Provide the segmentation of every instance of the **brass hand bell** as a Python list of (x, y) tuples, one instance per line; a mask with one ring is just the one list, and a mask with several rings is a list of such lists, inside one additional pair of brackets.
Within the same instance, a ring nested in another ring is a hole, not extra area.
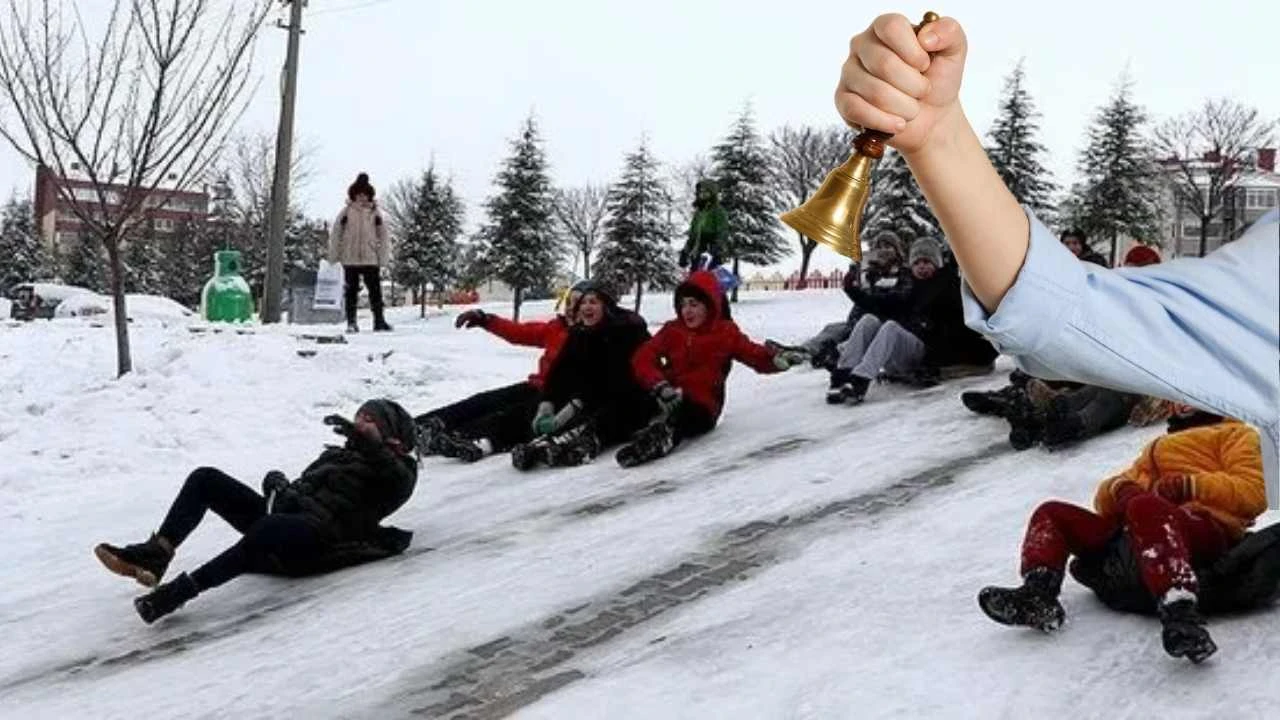
[[(861, 261), (862, 251), (860, 236), (862, 217), (871, 189), (870, 178), (875, 163), (884, 155), (885, 143), (892, 135), (878, 131), (864, 129), (853, 141), (853, 153), (845, 162), (830, 173), (815, 193), (803, 204), (781, 215), (780, 219), (799, 233), (834, 250), (856, 262)], [(924, 25), (940, 19), (935, 12), (926, 12), (922, 22), (915, 27), (917, 34)]]

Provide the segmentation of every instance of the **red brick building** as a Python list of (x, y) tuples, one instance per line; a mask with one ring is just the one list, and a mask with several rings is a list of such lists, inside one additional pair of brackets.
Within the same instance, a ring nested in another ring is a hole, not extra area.
[[(59, 184), (73, 197), (86, 206), (96, 207), (100, 200), (94, 184), (82, 178), (69, 177), (61, 178), (48, 167), (39, 166), (36, 173), (34, 208), (38, 231), (47, 246), (56, 249), (77, 241), (83, 225), (67, 200), (59, 191)], [(178, 223), (189, 221), (203, 222), (209, 215), (210, 198), (207, 193), (158, 188), (143, 204), (144, 217), (154, 222), (155, 230), (159, 233), (171, 232)], [(124, 185), (111, 185), (106, 188), (106, 202), (108, 210), (119, 207), (128, 197), (143, 191)]]

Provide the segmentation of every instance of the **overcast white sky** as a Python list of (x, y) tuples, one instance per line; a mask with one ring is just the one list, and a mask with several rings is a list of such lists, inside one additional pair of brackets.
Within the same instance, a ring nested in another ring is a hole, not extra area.
[[(958, 18), (971, 38), (962, 98), (972, 122), (983, 132), (992, 120), (1002, 80), (1019, 58), (1025, 56), (1029, 88), (1039, 109), (1050, 166), (1061, 182), (1070, 180), (1086, 123), (1128, 63), (1138, 99), (1156, 118), (1193, 108), (1208, 96), (1230, 96), (1257, 107), (1270, 117), (1280, 117), (1280, 3), (1239, 0), (1185, 4), (1087, 0), (1058, 4), (955, 0), (934, 7), (826, 0), (791, 2), (740, 0), (510, 0), (482, 2), (431, 0), (309, 0), (302, 43), (297, 134), (318, 148), (316, 178), (299, 196), (309, 214), (335, 215), (356, 172), (368, 171), (380, 191), (397, 179), (420, 172), (431, 159), (454, 178), (474, 217), (510, 139), (531, 110), (542, 125), (555, 182), (566, 185), (610, 180), (643, 133), (661, 159), (677, 163), (709, 150), (749, 99), (764, 132), (783, 123), (838, 123), (831, 93), (850, 38), (881, 12), (900, 11), (913, 18), (929, 9)], [(274, 131), (278, 110), (277, 83), (286, 34), (270, 27), (261, 36), (255, 69), (263, 79), (242, 124), (249, 130)], [(0, 146), (0, 193), (29, 193), (33, 173), (11, 149)], [(843, 265), (841, 258), (822, 248), (814, 256), (823, 268)], [(798, 267), (798, 255), (783, 266)]]

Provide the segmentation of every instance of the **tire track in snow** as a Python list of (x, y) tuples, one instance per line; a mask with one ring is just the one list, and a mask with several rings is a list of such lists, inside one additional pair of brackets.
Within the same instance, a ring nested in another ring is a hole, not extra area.
[(1013, 451), (1002, 441), (905, 477), (881, 487), (822, 504), (800, 514), (750, 522), (723, 533), (709, 548), (687, 555), (668, 569), (648, 576), (616, 592), (541, 619), (417, 671), (408, 688), (392, 696), (383, 705), (370, 711), (370, 717), (448, 717), (457, 720), (486, 720), (503, 717), (588, 675), (570, 662), (580, 653), (609, 641), (659, 615), (698, 601), (783, 561), (782, 545), (790, 538), (841, 520), (859, 520), (903, 507), (929, 491), (952, 484), (957, 475)]

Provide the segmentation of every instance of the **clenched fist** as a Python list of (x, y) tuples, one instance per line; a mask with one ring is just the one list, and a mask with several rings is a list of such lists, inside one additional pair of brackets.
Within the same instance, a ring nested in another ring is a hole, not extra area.
[(848, 58), (843, 66), (835, 97), (836, 107), (846, 122), (863, 128), (877, 130), (894, 135), (887, 143), (906, 154), (924, 147), (943, 123), (964, 118), (958, 99), (967, 47), (964, 31), (954, 19), (943, 18), (923, 26), (918, 34), (909, 19), (899, 14), (887, 14), (876, 18), (868, 29), (852, 38)]

